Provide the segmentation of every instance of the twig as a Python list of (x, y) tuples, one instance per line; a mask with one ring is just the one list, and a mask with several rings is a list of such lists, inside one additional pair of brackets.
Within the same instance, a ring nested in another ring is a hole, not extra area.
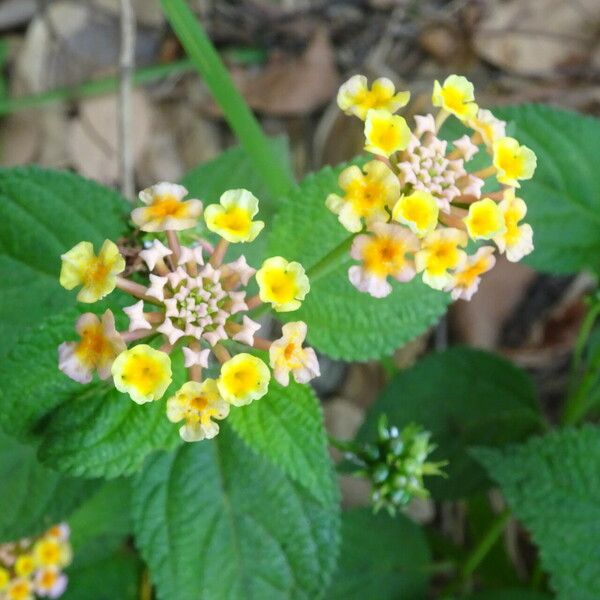
[(131, 202), (134, 198), (134, 170), (132, 146), (132, 106), (133, 78), (135, 46), (135, 17), (131, 0), (120, 0), (121, 12), (121, 41), (119, 65), (120, 69), (120, 77), (118, 115), (119, 121), (121, 188), (123, 195)]

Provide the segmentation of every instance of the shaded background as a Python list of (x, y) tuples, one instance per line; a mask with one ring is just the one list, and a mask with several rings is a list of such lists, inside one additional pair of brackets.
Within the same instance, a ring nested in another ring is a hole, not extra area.
[[(600, 13), (598, 0), (453, 0), (346, 0), (216, 1), (189, 1), (223, 56), (243, 94), (270, 135), (287, 135), (296, 175), (347, 159), (362, 151), (362, 124), (341, 114), (334, 101), (339, 84), (354, 73), (390, 77), (402, 89), (411, 89), (413, 99), (403, 113), (408, 117), (428, 110), (433, 79), (460, 72), (474, 82), (478, 101), (483, 107), (524, 102), (544, 102), (591, 114), (600, 114)], [(119, 185), (117, 93), (97, 94), (83, 83), (116, 75), (120, 41), (118, 0), (4, 0), (0, 2), (2, 78), (0, 89), (0, 158), (3, 166), (31, 163), (74, 171), (108, 185)], [(510, 264), (501, 259), (470, 303), (456, 302), (444, 322), (395, 353), (393, 364), (405, 368), (429, 350), (460, 342), (496, 351), (528, 370), (535, 378), (546, 412), (554, 418), (558, 400), (563, 396), (570, 353), (584, 310), (582, 299), (591, 284), (587, 276), (558, 277), (539, 274), (522, 264)], [(137, 88), (134, 95), (133, 150), (137, 190), (160, 180), (179, 181), (185, 172), (236, 143), (204, 85), (185, 61), (182, 50), (166, 24), (156, 0), (136, 0), (134, 4), (137, 21), (136, 64), (152, 80)], [(322, 358), (323, 375), (315, 384), (324, 404), (328, 427), (338, 437), (351, 437), (385, 381), (385, 365), (335, 363)], [(368, 493), (365, 481), (343, 480), (344, 504), (366, 504)], [(450, 529), (460, 538), (460, 515), (449, 505), (442, 528)], [(415, 503), (412, 516), (425, 523), (434, 517), (431, 502)], [(6, 99), (36, 96), (39, 106), (23, 110), (23, 104)]]

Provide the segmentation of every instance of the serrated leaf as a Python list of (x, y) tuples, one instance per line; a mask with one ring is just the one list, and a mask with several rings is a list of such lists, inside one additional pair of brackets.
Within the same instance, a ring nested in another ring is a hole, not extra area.
[(600, 429), (588, 425), (580, 430), (572, 429), (553, 432), (543, 437), (536, 437), (521, 445), (502, 450), (479, 449), (473, 453), (498, 483), (515, 514), (530, 531), (535, 542), (539, 547), (542, 566), (550, 575), (551, 584), (561, 600), (596, 600), (600, 594), (600, 545), (597, 540), (600, 529)]
[[(57, 364), (57, 347), (60, 342), (74, 338), (74, 324), (79, 312), (76, 308), (48, 319), (37, 328), (30, 330), (0, 365), (0, 423), (6, 432), (26, 440), (41, 441), (38, 455), (42, 462), (63, 473), (75, 476), (111, 478), (134, 472), (140, 467), (147, 454), (156, 449), (173, 448), (179, 441), (176, 428), (167, 420), (164, 400), (140, 406), (113, 388), (110, 382), (96, 381), (88, 385), (77, 384), (59, 371)], [(173, 382), (165, 397), (180, 386), (184, 378), (182, 361), (180, 355), (173, 360)]]
[(74, 509), (98, 489), (99, 483), (95, 481), (85, 481), (64, 476), (41, 465), (37, 459), (35, 448), (19, 443), (0, 433), (0, 481), (2, 481), (2, 492), (0, 496), (0, 543), (12, 541), (28, 536), (37, 534), (69, 516)]
[[(39, 450), (40, 459), (46, 464), (64, 473), (79, 477), (100, 477), (111, 478), (134, 473), (141, 467), (146, 456), (157, 449), (172, 449), (181, 442), (176, 430), (166, 417), (165, 399), (138, 406), (126, 395), (119, 392), (108, 384), (99, 384), (82, 390), (63, 403), (50, 415)], [(180, 373), (165, 394), (167, 399), (183, 382), (183, 373)]]
[[(448, 295), (431, 289), (416, 278), (408, 283), (394, 284), (394, 291), (387, 298), (377, 299), (355, 289), (348, 280), (347, 271), (352, 262), (348, 254), (348, 259), (331, 272), (311, 283), (311, 290), (298, 311), (278, 315), (286, 320), (303, 320), (309, 325), (309, 342), (322, 352), (332, 357), (348, 360), (365, 360), (383, 357), (424, 331), (443, 315), (449, 300)], [(327, 167), (315, 174), (307, 176), (291, 194), (285, 205), (275, 217), (269, 239), (268, 249), (270, 255), (280, 255), (289, 260), (297, 260), (308, 270), (350, 236), (325, 205), (327, 194), (338, 190), (337, 178), (344, 165), (332, 169)]]
[(74, 295), (61, 288), (58, 282), (61, 255), (82, 239), (98, 244), (107, 238), (116, 239), (126, 232), (125, 212), (128, 204), (121, 196), (109, 189), (70, 173), (43, 169), (35, 167), (0, 169), (0, 281), (2, 281), (0, 297), (0, 333), (2, 340), (0, 355), (4, 354), (20, 334), (46, 316), (62, 311), (64, 307), (73, 301)]
[(318, 499), (327, 503), (335, 501), (331, 484), (332, 473), (331, 464), (328, 458), (326, 436), (323, 425), (323, 418), (318, 401), (310, 386), (297, 384), (292, 379), (288, 387), (283, 387), (272, 379), (267, 396), (240, 409), (232, 409), (228, 421), (244, 441), (257, 452), (273, 462), (292, 478), (305, 487)]
[(394, 519), (383, 513), (374, 515), (370, 509), (363, 508), (343, 513), (342, 520), (342, 549), (338, 568), (332, 587), (327, 596), (328, 600), (363, 600), (369, 598), (380, 600), (420, 600), (427, 595), (428, 576), (426, 570), (431, 559), (425, 536), (419, 526), (400, 513)]
[(512, 107), (505, 107), (495, 111), (499, 117), (516, 124), (515, 138), (535, 151), (538, 159), (536, 173), (530, 181), (522, 182), (521, 194), (528, 207), (526, 220), (533, 226), (535, 250), (526, 261), (535, 268), (554, 273), (570, 273), (588, 269), (600, 274), (600, 176), (598, 172), (596, 157), (600, 151), (600, 119), (542, 105), (528, 104)]
[(426, 478), (425, 483), (436, 499), (462, 498), (486, 486), (487, 478), (468, 453), (469, 448), (477, 445), (500, 446), (525, 439), (528, 435), (541, 430), (541, 417), (536, 401), (532, 383), (526, 373), (500, 357), (481, 351), (458, 347), (439, 353), (431, 354), (411, 368), (396, 375), (368, 413), (366, 421), (359, 434), (360, 439), (374, 439), (379, 415), (387, 414), (390, 423), (400, 428), (414, 421), (432, 433), (432, 442), (438, 446), (432, 456), (432, 460), (448, 460), (450, 464), (444, 469), (448, 476), (447, 480), (437, 477)]
[(298, 485), (291, 482), (275, 467), (259, 457), (239, 440), (225, 424), (215, 440), (181, 446), (175, 453), (153, 456), (133, 484), (133, 511), (137, 545), (148, 565), (160, 599), (196, 600), (247, 599), (320, 598), (323, 594), (334, 568), (338, 538), (337, 506), (320, 504)]

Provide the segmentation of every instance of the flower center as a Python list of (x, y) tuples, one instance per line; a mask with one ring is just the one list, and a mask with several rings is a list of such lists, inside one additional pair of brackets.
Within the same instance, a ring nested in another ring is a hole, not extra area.
[(173, 196), (168, 195), (166, 196), (162, 196), (156, 199), (148, 208), (152, 218), (155, 219), (164, 219), (168, 217), (178, 217), (183, 215), (186, 211), (185, 205)]

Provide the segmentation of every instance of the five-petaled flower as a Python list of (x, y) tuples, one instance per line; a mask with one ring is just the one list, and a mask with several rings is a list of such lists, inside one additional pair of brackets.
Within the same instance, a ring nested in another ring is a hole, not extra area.
[(271, 374), (266, 364), (256, 356), (246, 353), (240, 353), (223, 364), (217, 385), (222, 398), (234, 406), (241, 406), (249, 404), (265, 395), (267, 391)]
[(468, 238), (465, 232), (454, 228), (437, 229), (424, 238), (420, 250), (416, 252), (415, 259), (416, 268), (418, 272), (423, 272), (423, 281), (435, 289), (443, 289), (454, 281), (454, 277), (449, 271), (462, 267), (466, 259), (466, 252), (460, 248), (467, 246)]
[(455, 116), (461, 120), (473, 119), (476, 116), (478, 109), (474, 96), (474, 88), (472, 83), (462, 76), (450, 75), (441, 86), (437, 79), (434, 83), (434, 88), (432, 98), (432, 102), (434, 106), (439, 107)]
[(388, 111), (383, 109), (372, 109), (367, 112), (364, 131), (366, 141), (365, 150), (377, 155), (384, 157), (388, 157), (395, 153), (406, 148), (409, 144), (411, 133), (409, 128), (404, 118), (398, 115), (394, 115)]
[(256, 279), (259, 286), (260, 299), (266, 303), (271, 303), (276, 312), (287, 312), (297, 310), (310, 290), (310, 283), (301, 264), (297, 262), (290, 262), (282, 257), (278, 256), (266, 259), (256, 274)]
[(259, 221), (253, 221), (253, 217), (258, 213), (258, 199), (248, 191), (243, 189), (226, 191), (220, 198), (220, 204), (212, 204), (207, 207), (204, 216), (208, 229), (216, 233), (229, 242), (252, 242), (262, 230), (265, 222)]
[(188, 442), (198, 441), (204, 439), (211, 439), (219, 433), (219, 425), (212, 420), (221, 420), (227, 417), (229, 413), (230, 405), (221, 397), (216, 380), (208, 378), (201, 382), (191, 381), (186, 383), (171, 397), (167, 401), (167, 417), (172, 423), (184, 422), (179, 431), (182, 439)]
[(391, 293), (392, 287), (386, 278), (391, 277), (402, 282), (410, 281), (415, 275), (414, 262), (410, 255), (415, 253), (419, 246), (416, 236), (408, 230), (398, 225), (382, 223), (373, 224), (371, 233), (358, 235), (354, 238), (350, 253), (352, 258), (361, 261), (362, 265), (354, 265), (350, 267), (348, 272), (350, 281), (356, 288), (378, 298), (387, 296)]
[(387, 210), (393, 207), (400, 194), (400, 185), (398, 179), (390, 168), (380, 161), (370, 161), (364, 165), (362, 169), (354, 165), (343, 170), (340, 174), (338, 180), (339, 186), (344, 192), (343, 196), (333, 193), (327, 197), (326, 206), (334, 213), (338, 215), (339, 222), (350, 232), (358, 232), (362, 229), (363, 223), (367, 224), (383, 220), (387, 217)]
[(81, 338), (79, 342), (64, 342), (59, 347), (59, 369), (76, 381), (83, 383), (89, 383), (92, 379), (93, 372), (97, 371), (100, 379), (108, 379), (111, 375), (111, 368), (115, 358), (126, 348), (126, 344), (115, 328), (114, 314), (108, 309), (102, 316), (101, 320), (93, 313), (85, 313), (78, 319), (75, 328)]
[(202, 204), (200, 200), (194, 199), (183, 201), (188, 192), (183, 186), (166, 182), (160, 182), (140, 192), (138, 197), (145, 206), (134, 209), (131, 214), (132, 221), (143, 231), (150, 232), (161, 232), (169, 230), (177, 231), (192, 228), (196, 223), (198, 218), (202, 211)]
[(504, 137), (494, 141), (493, 146), (493, 155), (494, 165), (498, 172), (497, 178), (499, 182), (511, 186), (520, 187), (519, 180), (526, 180), (531, 178), (536, 168), (537, 161), (535, 153), (531, 149), (524, 145), (520, 145), (516, 139), (509, 137)]
[(369, 110), (374, 109), (383, 109), (391, 113), (395, 113), (399, 109), (408, 104), (410, 97), (410, 92), (406, 91), (396, 92), (394, 84), (390, 79), (382, 77), (375, 80), (369, 90), (367, 78), (362, 75), (355, 75), (342, 85), (338, 91), (337, 102), (341, 110), (350, 115), (354, 115), (364, 120)]
[(85, 241), (79, 243), (66, 253), (61, 256), (62, 262), (60, 277), (60, 283), (65, 289), (70, 290), (81, 285), (82, 287), (77, 296), (77, 300), (86, 303), (96, 302), (113, 291), (116, 285), (116, 278), (125, 268), (125, 261), (119, 252), (118, 247), (111, 240), (105, 240), (98, 255), (96, 256), (91, 242)]
[(311, 348), (304, 348), (303, 344), (307, 334), (307, 326), (303, 321), (286, 323), (282, 328), (282, 337), (272, 343), (269, 352), (270, 365), (273, 370), (275, 380), (282, 385), (287, 386), (289, 382), (289, 375), (292, 374), (297, 383), (306, 383), (320, 375), (319, 363), (315, 351)]

